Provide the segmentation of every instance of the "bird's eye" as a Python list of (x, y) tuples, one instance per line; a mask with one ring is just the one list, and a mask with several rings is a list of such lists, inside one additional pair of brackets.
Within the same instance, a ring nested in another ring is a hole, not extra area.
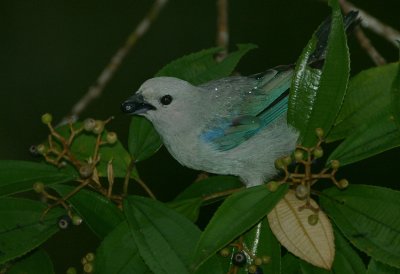
[(171, 95), (163, 95), (165, 96), (161, 97), (160, 101), (162, 105), (169, 105), (172, 101), (173, 99)]

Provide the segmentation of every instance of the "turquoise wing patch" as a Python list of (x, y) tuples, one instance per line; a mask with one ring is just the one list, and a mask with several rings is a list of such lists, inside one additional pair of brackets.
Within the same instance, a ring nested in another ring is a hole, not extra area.
[(266, 78), (260, 78), (261, 84), (248, 93), (237, 109), (236, 114), (226, 118), (214, 121), (217, 126), (210, 127), (201, 134), (201, 139), (207, 143), (209, 143), (218, 150), (223, 151), (229, 150), (236, 147), (256, 134), (280, 117), (286, 113), (288, 104), (288, 97), (292, 71), (279, 71), (271, 76), (270, 72), (265, 74)]

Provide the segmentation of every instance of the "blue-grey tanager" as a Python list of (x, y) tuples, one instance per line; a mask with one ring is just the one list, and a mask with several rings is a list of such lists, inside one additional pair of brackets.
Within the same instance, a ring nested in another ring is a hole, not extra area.
[[(293, 66), (280, 66), (252, 76), (232, 76), (195, 86), (186, 81), (171, 77), (158, 77), (147, 80), (134, 95), (122, 104), (122, 110), (127, 113), (144, 116), (152, 122), (155, 128), (161, 136), (166, 147), (176, 160), (182, 164), (191, 168), (218, 174), (227, 174), (239, 176), (244, 183), (248, 186), (258, 185), (275, 175), (277, 171), (273, 164), (275, 160), (290, 153), (295, 147), (298, 136), (298, 132), (287, 123), (286, 116), (289, 90), (293, 73)], [(323, 60), (329, 29), (329, 20), (320, 29), (317, 34), (319, 41), (311, 63)], [(353, 22), (357, 15), (346, 16), (346, 26)]]

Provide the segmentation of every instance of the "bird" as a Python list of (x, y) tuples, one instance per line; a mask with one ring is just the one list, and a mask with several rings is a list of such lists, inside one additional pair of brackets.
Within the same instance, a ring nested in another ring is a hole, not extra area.
[[(144, 82), (135, 94), (121, 104), (122, 111), (128, 114), (142, 116), (149, 120), (160, 135), (165, 146), (170, 153), (179, 163), (190, 168), (216, 174), (238, 176), (247, 187), (259, 185), (274, 177), (278, 172), (274, 164), (276, 159), (288, 155), (295, 149), (299, 134), (297, 130), (287, 123), (286, 117), (290, 87), (294, 71), (294, 65), (287, 65), (274, 67), (263, 72), (248, 76), (230, 76), (215, 80), (199, 85), (194, 85), (184, 80), (173, 77), (155, 77)], [(323, 60), (328, 38), (330, 26), (330, 19), (326, 19), (317, 32), (318, 43), (309, 63), (320, 64)], [(354, 22), (357, 16), (357, 12), (352, 12), (344, 18), (346, 29)]]

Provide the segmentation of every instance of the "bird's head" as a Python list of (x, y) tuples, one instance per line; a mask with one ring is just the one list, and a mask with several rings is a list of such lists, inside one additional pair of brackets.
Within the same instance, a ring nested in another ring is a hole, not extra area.
[(167, 120), (171, 122), (179, 123), (181, 118), (188, 115), (193, 107), (193, 104), (197, 105), (199, 102), (197, 97), (198, 95), (198, 88), (183, 80), (172, 77), (158, 77), (147, 80), (142, 85), (136, 93), (126, 101), (122, 103), (121, 108), (123, 112), (132, 115), (140, 115), (145, 117), (154, 123)]

